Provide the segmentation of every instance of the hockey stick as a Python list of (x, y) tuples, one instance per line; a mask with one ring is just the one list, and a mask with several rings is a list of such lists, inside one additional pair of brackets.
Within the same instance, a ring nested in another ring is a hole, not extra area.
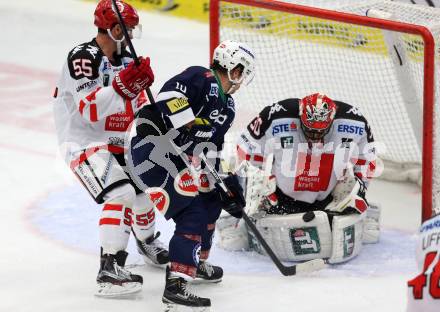
[[(243, 210), (243, 218), (248, 227), (249, 227), (273, 262), (284, 276), (291, 276), (301, 272), (310, 272), (322, 269), (326, 266), (326, 262), (322, 259), (314, 259), (290, 266), (285, 266), (276, 255), (263, 237), (260, 232), (257, 228), (254, 223)], [(214, 167), (209, 161), (204, 154), (201, 154), (200, 157), (204, 164), (216, 181), (226, 194), (233, 196), (232, 194), (223, 181)]]
[[(112, 0), (112, 4), (113, 10), (116, 13), (126, 41), (131, 54), (134, 60), (136, 66), (139, 66), (140, 64), (135, 50), (128, 32), (124, 21), (117, 5), (117, 0)], [(153, 96), (149, 87), (148, 87), (144, 90), (146, 90), (147, 96), (151, 104), (155, 104), (155, 101)]]
[[(243, 210), (243, 218), (247, 224), (259, 241), (267, 253), (279, 270), (284, 276), (289, 276), (294, 275), (300, 272), (309, 272), (319, 270), (326, 266), (323, 259), (316, 259), (290, 266), (284, 266), (267, 243), (258, 230), (255, 225)], [(117, 5), (116, 0), (112, 0), (113, 9), (117, 14), (126, 41), (135, 63), (138, 67), (140, 63), (129, 35), (121, 14)], [(201, 158), (216, 181), (225, 192), (231, 196), (232, 194), (222, 180), (213, 166), (209, 162), (202, 153)], [(172, 142), (170, 142), (188, 168), (189, 170), (191, 167), (186, 155)], [(149, 88), (146, 88), (147, 95), (151, 104), (156, 104)]]

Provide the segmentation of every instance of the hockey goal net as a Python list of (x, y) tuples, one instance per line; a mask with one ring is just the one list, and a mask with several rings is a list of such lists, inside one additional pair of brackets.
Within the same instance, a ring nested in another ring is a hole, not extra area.
[(439, 98), (439, 86), (435, 82), (440, 71), (435, 67), (439, 55), (434, 38), (440, 38), (440, 12), (435, 9), (388, 1), (364, 1), (360, 4), (342, 6), (332, 10), (303, 6), (285, 2), (264, 0), (211, 0), (210, 16), (211, 38), (211, 53), (220, 40), (231, 39), (248, 43), (253, 49), (257, 58), (257, 73), (253, 82), (236, 95), (239, 119), (236, 123), (240, 129), (265, 106), (282, 99), (294, 97), (300, 98), (311, 93), (320, 92), (358, 107), (370, 123), (376, 140), (384, 145), (380, 152), (380, 157), (385, 163), (385, 171), (388, 177), (406, 179), (411, 172), (415, 172), (413, 178), (422, 184), (422, 221), (440, 212), (440, 144), (437, 140), (440, 131)]

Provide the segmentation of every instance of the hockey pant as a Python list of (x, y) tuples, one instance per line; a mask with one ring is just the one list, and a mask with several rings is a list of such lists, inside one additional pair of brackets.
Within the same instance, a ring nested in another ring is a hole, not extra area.
[(132, 226), (138, 238), (144, 240), (154, 234), (155, 213), (151, 202), (147, 196), (135, 186), (122, 167), (124, 165), (123, 154), (114, 154), (109, 151), (116, 147), (108, 146), (98, 147), (85, 151), (78, 157), (77, 161), (73, 161), (71, 168), (97, 203), (103, 204), (101, 214), (99, 221), (99, 232), (101, 244), (104, 253), (114, 254), (119, 251), (126, 249), (130, 232)]
[(130, 171), (130, 175), (138, 187), (148, 193), (156, 208), (163, 213), (166, 219), (170, 219), (186, 207), (189, 206), (198, 194), (198, 188), (189, 170), (176, 151), (170, 143), (172, 133), (166, 131), (165, 126), (159, 113), (152, 108), (147, 106), (141, 110), (136, 120), (136, 135), (131, 138), (130, 145), (127, 155), (127, 167)]

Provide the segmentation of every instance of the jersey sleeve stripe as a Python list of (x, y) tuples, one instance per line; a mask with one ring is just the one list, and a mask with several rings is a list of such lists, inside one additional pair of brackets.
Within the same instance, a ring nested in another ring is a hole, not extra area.
[(156, 102), (165, 101), (174, 98), (179, 98), (186, 97), (184, 94), (176, 91), (164, 91), (166, 92), (162, 92), (157, 95)]
[(191, 108), (188, 108), (176, 114), (172, 115), (168, 115), (168, 117), (173, 125), (176, 129), (181, 127), (186, 124), (194, 120), (195, 118), (194, 114)]

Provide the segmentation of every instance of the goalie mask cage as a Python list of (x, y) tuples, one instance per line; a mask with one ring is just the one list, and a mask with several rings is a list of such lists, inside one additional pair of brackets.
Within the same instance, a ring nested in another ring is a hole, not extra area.
[(435, 83), (438, 73), (435, 65), (437, 56), (435, 39), (440, 37), (440, 12), (436, 9), (388, 1), (364, 1), (360, 4), (338, 7), (336, 11), (305, 6), (279, 1), (257, 0), (210, 0), (210, 55), (221, 40), (228, 39), (248, 43), (257, 57), (255, 81), (235, 95), (238, 104), (236, 125), (242, 128), (265, 106), (282, 99), (295, 97), (300, 98), (312, 93), (321, 92), (336, 100), (344, 101), (359, 108), (370, 123), (376, 142), (383, 142), (385, 147), (380, 150), (379, 156), (385, 163), (385, 169), (393, 167), (402, 173), (405, 168), (421, 167), (422, 199), (422, 221), (440, 212), (440, 143), (438, 139), (440, 130), (439, 99), (439, 87)]

